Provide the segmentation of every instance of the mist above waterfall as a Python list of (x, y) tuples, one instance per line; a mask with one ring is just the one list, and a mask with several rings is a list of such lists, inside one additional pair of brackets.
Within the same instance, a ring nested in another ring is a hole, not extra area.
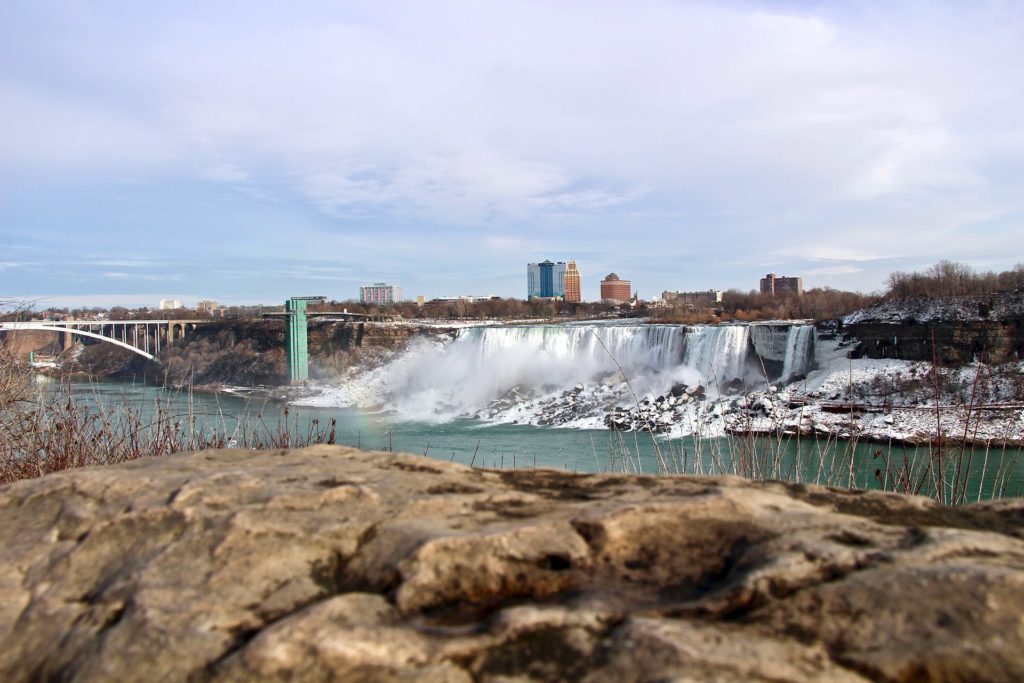
[[(712, 394), (731, 381), (747, 379), (756, 369), (747, 325), (689, 326), (629, 324), (575, 323), (558, 325), (511, 326), (467, 328), (447, 343), (429, 339), (416, 340), (387, 363), (345, 379), (327, 398), (333, 404), (393, 411), (406, 420), (445, 420), (478, 413), (512, 395), (520, 406), (506, 415), (507, 421), (533, 421), (545, 398), (561, 396), (580, 385), (598, 391), (602, 408), (633, 403), (632, 391), (639, 397), (664, 394), (676, 385), (704, 387)], [(806, 363), (794, 359), (794, 366), (805, 370)]]

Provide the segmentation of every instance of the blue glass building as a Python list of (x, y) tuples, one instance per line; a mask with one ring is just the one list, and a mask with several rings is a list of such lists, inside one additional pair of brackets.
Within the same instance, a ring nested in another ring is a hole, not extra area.
[(539, 297), (544, 298), (565, 298), (565, 281), (566, 265), (563, 261), (555, 263), (548, 260), (538, 263), (528, 263), (527, 270), (528, 299)]

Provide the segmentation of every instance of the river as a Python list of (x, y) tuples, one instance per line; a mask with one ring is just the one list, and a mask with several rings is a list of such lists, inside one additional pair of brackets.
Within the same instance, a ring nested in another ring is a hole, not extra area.
[[(191, 393), (123, 382), (77, 382), (72, 387), (76, 399), (94, 409), (100, 407), (114, 411), (129, 409), (151, 421), (158, 412), (176, 417), (185, 430), (226, 434), (240, 447), (255, 440), (265, 443), (289, 433), (291, 442), (303, 442), (309, 433), (334, 431), (334, 443), (372, 450), (391, 450), (488, 468), (547, 467), (576, 472), (739, 474), (755, 478), (867, 488), (932, 493), (935, 477), (926, 469), (933, 460), (927, 448), (827, 439), (723, 437), (709, 439), (653, 437), (648, 433), (614, 432), (604, 429), (564, 428), (517, 424), (493, 424), (476, 419), (418, 420), (406, 418), (397, 413), (348, 407), (287, 406), (224, 394)], [(964, 466), (967, 500), (1024, 494), (1024, 454), (1019, 449), (945, 448), (942, 459), (951, 486), (956, 462), (972, 462), (969, 474)]]

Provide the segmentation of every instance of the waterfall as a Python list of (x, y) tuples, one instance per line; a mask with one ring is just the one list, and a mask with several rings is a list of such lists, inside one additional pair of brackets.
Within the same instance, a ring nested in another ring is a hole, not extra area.
[(687, 350), (684, 362), (688, 366), (697, 370), (705, 381), (705, 386), (713, 387), (744, 376), (749, 344), (749, 326), (729, 325), (723, 326), (694, 328), (687, 340)]
[(815, 329), (813, 325), (792, 325), (788, 331), (783, 368), (780, 380), (783, 384), (788, 383), (796, 377), (806, 375), (810, 370), (813, 364), (813, 356), (815, 336)]
[(636, 394), (664, 394), (675, 384), (702, 385), (714, 392), (723, 382), (744, 376), (749, 348), (749, 328), (743, 324), (715, 327), (664, 325), (613, 323), (474, 327), (461, 330), (455, 338), (445, 344), (435, 339), (418, 339), (386, 363), (345, 380), (334, 391), (331, 405), (377, 406), (410, 419), (447, 419), (484, 410), (513, 391), (538, 401), (562, 395), (578, 384), (596, 388), (618, 384), (620, 366)]
[(686, 328), (677, 326), (653, 325), (591, 325), (492, 327), (470, 328), (462, 332), (453, 344), (452, 351), (477, 355), (483, 365), (491, 365), (492, 358), (498, 367), (488, 367), (491, 372), (500, 372), (508, 366), (508, 356), (528, 352), (535, 361), (543, 365), (550, 361), (569, 368), (582, 364), (590, 369), (614, 369), (614, 360), (625, 368), (642, 369), (657, 369), (679, 364), (682, 360), (686, 341)]

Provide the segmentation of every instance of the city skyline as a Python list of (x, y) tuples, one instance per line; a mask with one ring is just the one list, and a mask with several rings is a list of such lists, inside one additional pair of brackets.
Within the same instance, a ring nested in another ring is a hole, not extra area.
[(347, 299), (370, 281), (399, 282), (411, 296), (482, 292), (522, 298), (521, 265), (552, 254), (572, 255), (584, 273), (582, 299), (598, 300), (599, 273), (643, 274), (634, 287), (647, 299), (665, 290), (754, 289), (765, 272), (799, 274), (805, 286), (877, 292), (893, 270), (917, 270), (947, 258), (985, 270), (1006, 270), (1024, 256), (1024, 39), (1024, 4), (888, 1), (862, 7), (843, 2), (664, 2), (557, 4), (526, 0), (516, 4), (308, 2), (293, 6), (241, 3), (115, 4), (13, 1), (0, 6), (0, 120), (0, 298), (58, 306), (154, 305), (160, 298), (266, 304), (313, 291)]

